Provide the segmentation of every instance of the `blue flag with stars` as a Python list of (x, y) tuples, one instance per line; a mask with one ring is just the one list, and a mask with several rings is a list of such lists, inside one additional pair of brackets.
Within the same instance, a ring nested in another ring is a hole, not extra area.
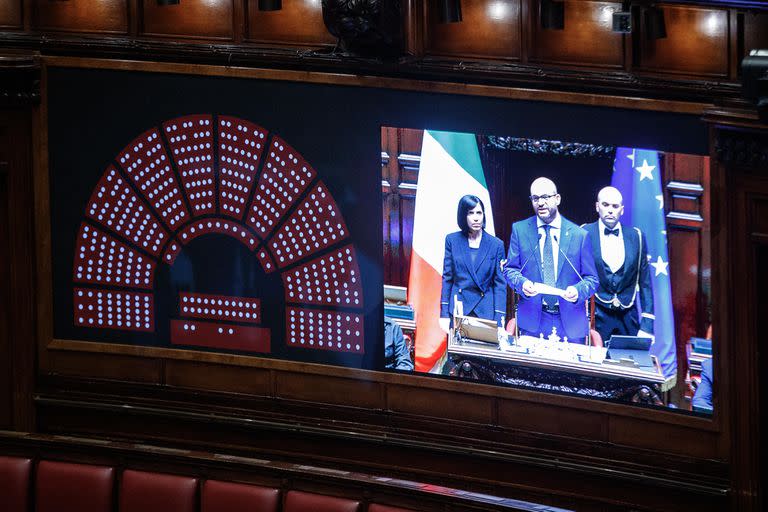
[(612, 185), (622, 193), (624, 201), (624, 213), (621, 223), (639, 228), (645, 237), (647, 245), (654, 302), (655, 321), (654, 326), (655, 341), (650, 352), (657, 357), (661, 365), (665, 377), (675, 377), (677, 372), (675, 333), (668, 257), (667, 236), (659, 158), (659, 153), (655, 151), (627, 148), (617, 148), (612, 177)]

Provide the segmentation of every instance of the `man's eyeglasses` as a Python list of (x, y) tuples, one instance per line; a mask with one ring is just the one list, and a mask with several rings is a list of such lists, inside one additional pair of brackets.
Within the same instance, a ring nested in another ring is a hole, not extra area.
[(539, 196), (535, 195), (529, 196), (531, 200), (533, 203), (537, 203), (541, 200), (547, 201), (552, 198), (556, 197), (559, 194), (546, 194)]

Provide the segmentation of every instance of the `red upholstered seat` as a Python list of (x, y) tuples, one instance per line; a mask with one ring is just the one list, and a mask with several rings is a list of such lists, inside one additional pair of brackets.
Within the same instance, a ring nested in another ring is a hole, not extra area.
[(203, 485), (201, 504), (201, 512), (277, 512), (279, 503), (279, 489), (210, 480)]
[(32, 463), (30, 459), (24, 458), (8, 457), (0, 456), (0, 501), (2, 501), (4, 511), (9, 512), (27, 512), (29, 489), (29, 482)]
[(358, 512), (360, 508), (360, 502), (348, 499), (317, 494), (298, 491), (289, 491), (286, 496), (285, 504), (283, 512)]
[(415, 512), (410, 509), (407, 509), (389, 506), (377, 504), (371, 504), (368, 509), (368, 512)]
[(48, 461), (43, 461), (38, 464), (36, 486), (36, 512), (111, 512), (115, 470), (111, 467)]
[(123, 472), (119, 503), (119, 512), (194, 512), (197, 484), (196, 478), (129, 470)]

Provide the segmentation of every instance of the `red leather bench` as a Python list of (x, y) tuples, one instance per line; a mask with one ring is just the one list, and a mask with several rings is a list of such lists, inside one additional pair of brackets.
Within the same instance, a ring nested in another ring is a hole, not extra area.
[(196, 512), (197, 478), (130, 470), (124, 470), (120, 491), (119, 504), (119, 512)]
[(0, 456), (0, 496), (3, 503), (3, 509), (7, 512), (27, 512), (29, 499), (29, 483), (32, 464), (32, 460), (27, 458), (8, 457)]
[(221, 481), (209, 480), (203, 485), (201, 503), (201, 512), (239, 512), (243, 511), (264, 512), (277, 512), (279, 503), (280, 493), (279, 489)]
[(286, 495), (283, 512), (359, 512), (360, 508), (360, 502), (354, 500), (299, 491), (291, 490)]
[(41, 461), (37, 469), (36, 492), (36, 512), (111, 512), (113, 507), (114, 468), (101, 466), (48, 461)]
[(281, 512), (414, 512), (407, 509), (371, 503), (366, 509), (359, 500), (292, 490), (283, 495), (283, 507), (280, 509), (281, 491), (276, 488), (207, 479), (202, 486), (198, 508), (198, 479), (194, 477), (129, 470), (123, 471), (117, 500), (114, 495), (117, 472), (113, 467), (42, 460), (37, 466), (34, 502), (29, 494), (34, 462), (28, 458), (0, 456), (0, 503), (2, 512), (31, 512), (31, 503), (36, 503), (35, 512), (114, 512), (116, 508), (120, 512), (239, 512), (244, 511)]

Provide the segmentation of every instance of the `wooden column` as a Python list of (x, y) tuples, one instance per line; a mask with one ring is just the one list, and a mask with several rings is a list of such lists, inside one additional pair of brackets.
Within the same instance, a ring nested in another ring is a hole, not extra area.
[(713, 226), (721, 226), (711, 239), (722, 256), (719, 273), (713, 276), (713, 314), (715, 361), (715, 408), (729, 420), (723, 424), (730, 432), (730, 462), (732, 511), (763, 511), (765, 476), (760, 476), (766, 465), (757, 454), (764, 439), (759, 427), (765, 418), (766, 396), (764, 381), (768, 374), (763, 335), (766, 309), (766, 266), (768, 262), (768, 125), (760, 123), (752, 111), (713, 110), (704, 117), (711, 124), (713, 175)]
[(31, 431), (34, 426), (32, 402), (34, 375), (34, 243), (32, 225), (32, 150), (33, 118), (39, 98), (39, 79), (40, 69), (35, 59), (25, 55), (0, 55), (0, 429)]

